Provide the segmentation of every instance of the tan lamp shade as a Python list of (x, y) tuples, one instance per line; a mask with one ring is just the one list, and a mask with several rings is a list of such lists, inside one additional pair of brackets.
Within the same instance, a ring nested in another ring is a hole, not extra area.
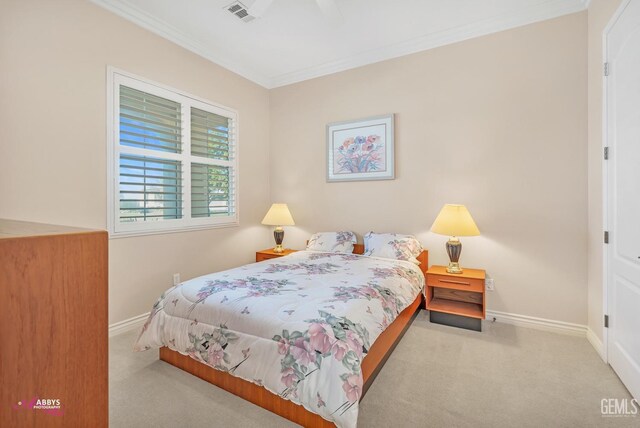
[(445, 204), (431, 227), (431, 231), (438, 234), (450, 236), (476, 236), (481, 234), (469, 212), (464, 205), (449, 204)]
[(274, 203), (269, 210), (263, 219), (261, 223), (265, 225), (280, 226), (288, 226), (295, 225), (294, 221), (290, 212), (286, 204), (282, 203)]

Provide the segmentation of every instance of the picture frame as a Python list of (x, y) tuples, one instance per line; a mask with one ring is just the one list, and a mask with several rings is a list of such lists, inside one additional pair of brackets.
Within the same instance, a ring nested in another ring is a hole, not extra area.
[(395, 180), (394, 137), (394, 113), (355, 120), (331, 123), (326, 126), (327, 150), (327, 182), (383, 180)]

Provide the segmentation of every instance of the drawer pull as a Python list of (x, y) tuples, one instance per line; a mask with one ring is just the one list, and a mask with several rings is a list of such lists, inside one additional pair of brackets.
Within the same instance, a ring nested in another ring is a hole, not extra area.
[(447, 283), (455, 284), (460, 285), (465, 285), (470, 286), (471, 284), (472, 283), (460, 281), (448, 280), (439, 279), (440, 282)]

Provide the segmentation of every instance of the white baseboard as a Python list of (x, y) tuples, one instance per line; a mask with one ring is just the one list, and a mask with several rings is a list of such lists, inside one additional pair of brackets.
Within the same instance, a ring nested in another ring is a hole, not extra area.
[[(493, 320), (493, 317), (498, 322), (524, 327), (582, 337), (586, 337), (604, 361), (604, 351), (603, 344), (594, 332), (584, 325), (523, 315), (494, 311), (486, 311), (486, 320)], [(109, 338), (141, 327), (149, 316), (149, 312), (109, 325)]]
[(606, 360), (603, 343), (602, 342), (594, 332), (589, 328), (587, 330), (587, 336), (586, 336), (588, 340), (598, 353), (602, 359), (606, 364)]
[(576, 336), (586, 337), (588, 328), (584, 325), (577, 324), (523, 315), (487, 310), (486, 313), (486, 320), (493, 320), (493, 317), (498, 322), (524, 327)]
[(133, 330), (137, 329), (143, 326), (148, 317), (150, 313), (149, 312), (109, 325), (109, 337), (111, 337)]

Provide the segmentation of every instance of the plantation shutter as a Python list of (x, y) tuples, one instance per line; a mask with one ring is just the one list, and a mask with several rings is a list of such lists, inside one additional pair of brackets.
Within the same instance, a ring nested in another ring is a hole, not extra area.
[(120, 154), (120, 222), (129, 222), (171, 219), (178, 219), (182, 217), (182, 179), (181, 162), (149, 157)]
[(227, 117), (195, 108), (191, 108), (191, 154), (194, 158), (198, 157), (205, 158), (200, 162), (192, 162), (191, 167), (191, 217), (202, 217), (229, 216), (234, 214), (235, 200), (235, 184), (233, 180), (232, 167), (228, 164), (234, 155), (234, 148), (232, 141), (233, 120)]
[(136, 147), (167, 152), (179, 153), (181, 149), (181, 104), (168, 100), (124, 86), (120, 86), (120, 145)]
[(108, 98), (109, 144), (109, 232), (117, 236), (125, 236), (238, 225), (237, 112), (174, 89), (122, 72), (110, 70), (111, 91)]
[(191, 154), (194, 156), (200, 156), (214, 159), (225, 160), (229, 160), (232, 154), (231, 152), (232, 148), (229, 143), (229, 132), (231, 119), (216, 114), (203, 111), (196, 108), (191, 108)]
[[(120, 207), (119, 216), (120, 222), (133, 222), (166, 220), (182, 218), (182, 166), (180, 161), (163, 157), (163, 153), (180, 153), (182, 149), (181, 132), (181, 104), (125, 86), (120, 86), (120, 104), (119, 131), (121, 147), (119, 161), (119, 199)], [(127, 153), (126, 146), (155, 152), (156, 156), (143, 156)]]

